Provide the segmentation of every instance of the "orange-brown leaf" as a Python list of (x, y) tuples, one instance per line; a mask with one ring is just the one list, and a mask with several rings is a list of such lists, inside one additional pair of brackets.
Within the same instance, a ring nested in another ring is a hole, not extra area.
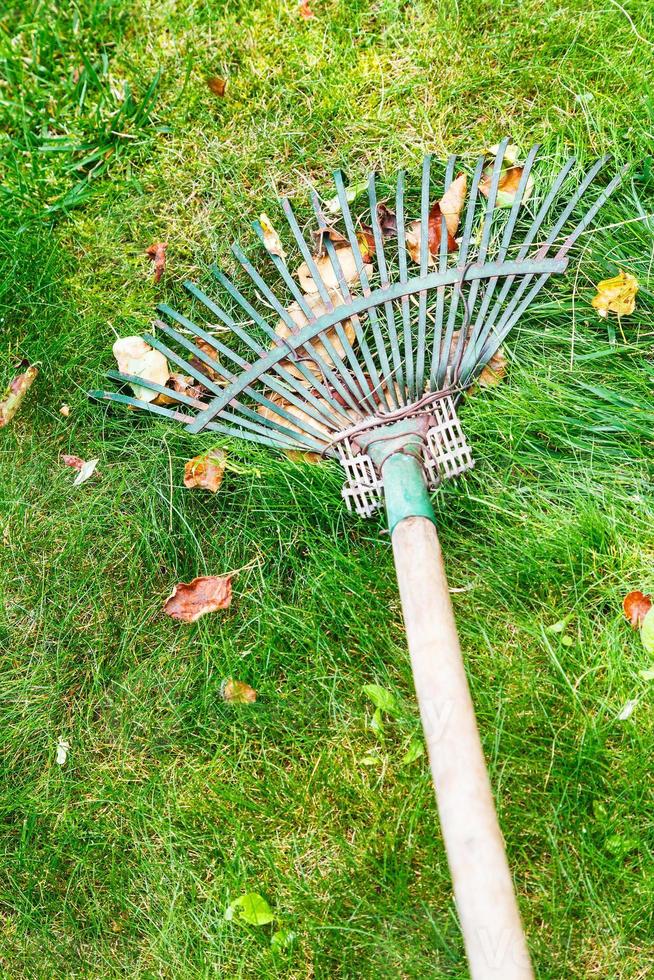
[(252, 703), (256, 701), (257, 695), (257, 691), (246, 683), (242, 681), (230, 678), (224, 682), (222, 690), (223, 700), (238, 703)]
[(13, 378), (0, 401), (0, 428), (9, 424), (18, 410), (29, 389), (38, 375), (38, 368), (34, 366), (29, 366), (25, 372)]
[(218, 491), (224, 476), (226, 460), (226, 454), (219, 450), (214, 450), (194, 458), (185, 464), (184, 475), (184, 486), (188, 488), (199, 488), (206, 489), (214, 493)]
[(145, 254), (153, 261), (154, 267), (154, 272), (153, 281), (158, 284), (166, 268), (166, 256), (167, 242), (159, 242), (151, 245), (145, 250)]
[(635, 590), (626, 595), (623, 601), (623, 605), (624, 615), (634, 629), (641, 627), (644, 619), (652, 606), (652, 600), (650, 596), (643, 594), (640, 590)]
[(305, 19), (309, 19), (315, 16), (309, 5), (308, 0), (300, 0), (298, 8), (300, 16)]
[(208, 88), (213, 94), (219, 97), (223, 97), (225, 96), (227, 81), (223, 78), (218, 76), (207, 78), (206, 83)]
[(201, 576), (194, 579), (188, 584), (184, 583), (179, 583), (164, 604), (164, 612), (173, 618), (188, 623), (193, 623), (205, 614), (227, 608), (231, 605), (232, 591), (231, 582), (232, 574), (223, 576)]

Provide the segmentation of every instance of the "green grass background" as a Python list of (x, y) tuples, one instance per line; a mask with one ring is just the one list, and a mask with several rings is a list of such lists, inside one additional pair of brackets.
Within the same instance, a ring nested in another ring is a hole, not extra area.
[[(338, 471), (278, 459), (258, 448), (229, 447), (234, 466), (215, 499), (182, 488), (183, 461), (213, 443), (125, 413), (105, 413), (84, 398), (112, 363), (111, 342), (149, 326), (156, 301), (181, 301), (181, 279), (200, 276), (214, 257), (226, 262), (233, 238), (249, 240), (248, 223), (285, 191), (303, 201), (307, 177), (325, 191), (336, 165), (358, 181), (372, 166), (390, 178), (400, 165), (416, 169), (425, 150), (471, 154), (508, 134), (523, 147), (543, 141), (547, 169), (572, 149), (585, 161), (604, 151), (634, 165), (630, 177), (575, 253), (569, 274), (525, 319), (503, 384), (469, 403), (463, 416), (478, 468), (435, 500), (458, 621), (503, 829), (539, 978), (644, 978), (651, 974), (653, 901), (652, 692), (637, 672), (653, 664), (621, 616), (621, 599), (632, 587), (654, 592), (652, 468), (652, 317), (654, 81), (654, 16), (646, 0), (424, 2), (311, 0), (315, 18), (303, 21), (292, 2), (217, 0), (8, 0), (0, 13), (0, 325), (3, 385), (21, 356), (40, 363), (40, 376), (21, 412), (0, 438), (2, 784), (0, 791), (0, 965), (5, 977), (463, 977), (467, 976), (426, 764), (400, 765), (408, 739), (419, 729), (388, 540), (379, 521), (360, 523), (343, 513)], [(162, 602), (177, 581), (241, 567), (231, 610), (185, 627), (162, 616)], [(269, 930), (224, 922), (225, 905), (244, 891), (259, 891), (298, 940), (288, 952), (272, 952)], [(589, 306), (593, 284), (622, 267), (642, 284), (635, 315), (607, 325)], [(369, 682), (392, 689), (403, 709), (382, 740), (369, 727), (372, 707), (360, 689)], [(101, 480), (74, 489), (60, 452), (100, 458)], [(229, 675), (250, 682), (261, 694), (254, 706), (226, 706), (219, 689)], [(157, 287), (143, 249), (156, 240), (168, 241), (169, 273)], [(210, 75), (228, 77), (227, 98), (218, 100), (205, 86)], [(66, 766), (54, 763), (58, 738), (72, 744)], [(639, 704), (624, 723), (615, 717), (630, 697)]]

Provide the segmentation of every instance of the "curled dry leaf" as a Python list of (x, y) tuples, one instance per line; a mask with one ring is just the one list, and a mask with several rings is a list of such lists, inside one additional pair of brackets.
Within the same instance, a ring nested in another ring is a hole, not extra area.
[[(216, 369), (211, 367), (203, 361), (198, 356), (194, 356), (189, 359), (190, 366), (216, 384), (227, 384), (226, 380)], [(209, 357), (216, 363), (219, 359), (217, 349), (202, 338), (194, 337), (194, 343), (197, 348)], [(201, 389), (202, 387), (199, 382), (195, 382)]]
[(206, 489), (214, 493), (218, 491), (223, 479), (226, 463), (226, 454), (220, 450), (212, 450), (196, 457), (186, 463), (184, 471), (184, 486), (188, 488), (199, 488)]
[(312, 232), (315, 245), (315, 257), (323, 258), (325, 251), (325, 247), (324, 242), (325, 238), (329, 239), (337, 247), (344, 244), (348, 245), (348, 239), (334, 227), (330, 225), (324, 225)]
[(70, 406), (67, 404), (62, 404), (59, 410), (59, 414), (67, 418), (70, 414)]
[(77, 476), (73, 482), (73, 486), (77, 486), (87, 481), (93, 475), (100, 476), (96, 471), (99, 460), (97, 459), (86, 461), (75, 455), (62, 454), (61, 458), (61, 462), (77, 471)]
[(383, 238), (392, 238), (397, 236), (397, 221), (396, 214), (383, 203), (377, 204), (377, 219), (381, 233)]
[(10, 423), (16, 414), (26, 395), (31, 386), (38, 375), (38, 368), (35, 366), (29, 366), (26, 371), (12, 379), (0, 402), (0, 427), (4, 427)]
[(636, 305), (636, 297), (639, 287), (637, 279), (629, 273), (619, 271), (618, 275), (610, 279), (601, 281), (597, 286), (597, 294), (592, 300), (592, 305), (602, 317), (608, 317), (608, 313), (612, 312), (618, 315), (629, 315), (633, 313)]
[(145, 254), (151, 259), (154, 265), (154, 271), (153, 282), (158, 283), (161, 279), (166, 267), (166, 256), (167, 242), (159, 242), (151, 245), (145, 250)]
[[(348, 244), (336, 250), (336, 258), (339, 264), (343, 277), (349, 286), (359, 281), (359, 277), (356, 260), (352, 249)], [(314, 259), (319, 275), (328, 290), (338, 289), (339, 283), (337, 275), (329, 255), (324, 254)], [(318, 288), (311, 275), (307, 263), (303, 262), (297, 269), (296, 274), (301, 287), (305, 293), (318, 293)]]
[[(173, 392), (184, 394), (199, 401), (203, 400), (207, 396), (208, 392), (205, 387), (190, 376), (172, 373), (166, 383), (166, 387)], [(170, 395), (159, 393), (153, 401), (159, 405), (163, 405), (178, 404), (178, 400), (172, 394)]]
[(188, 584), (182, 583), (176, 585), (172, 594), (166, 601), (163, 608), (165, 613), (175, 619), (188, 623), (193, 623), (205, 614), (215, 611), (228, 608), (231, 604), (232, 592), (231, 582), (232, 574), (223, 576), (201, 576), (194, 579)]
[[(293, 332), (285, 321), (280, 319), (277, 324), (275, 331), (280, 338), (285, 339), (298, 332), (308, 324), (309, 320), (298, 303), (294, 302), (287, 307), (287, 311), (295, 326)], [(314, 317), (318, 318), (326, 314), (327, 310), (325, 305), (317, 292), (305, 294), (305, 300)], [(335, 326), (326, 331), (326, 337), (340, 358), (344, 355), (344, 348)], [(303, 364), (313, 372), (322, 375), (322, 370), (309, 353), (301, 347), (299, 351)], [(332, 358), (319, 338), (315, 338), (312, 345), (319, 357), (325, 360), (329, 366), (333, 366)], [(342, 321), (341, 328), (350, 345), (355, 339), (355, 330), (350, 319)], [(293, 360), (284, 360), (281, 365), (296, 377), (304, 377)], [(343, 305), (344, 301), (342, 294), (337, 290), (329, 290), (329, 296), (334, 308)]]
[[(120, 371), (124, 374), (133, 375), (163, 386), (167, 384), (170, 374), (168, 363), (165, 357), (161, 352), (154, 349), (138, 336), (132, 336), (119, 339), (114, 343), (112, 350)], [(146, 402), (151, 402), (157, 400), (157, 392), (151, 390), (134, 383), (130, 383), (136, 397)]]
[(376, 249), (374, 233), (370, 226), (361, 223), (357, 235), (357, 239), (363, 260), (366, 264), (372, 262)]
[[(505, 151), (502, 163), (496, 198), (496, 206), (500, 208), (512, 207), (517, 194), (524, 170), (523, 166), (517, 165), (519, 153), (517, 146), (509, 144)], [(493, 165), (485, 169), (479, 184), (479, 190), (484, 196), (488, 197), (491, 189), (493, 172)], [(534, 185), (532, 177), (528, 176), (521, 202), (523, 204), (530, 198)], [(499, 148), (499, 144), (486, 150), (488, 155), (495, 157)]]
[(213, 94), (219, 97), (224, 97), (225, 95), (227, 83), (226, 79), (218, 76), (207, 78), (206, 83), (208, 88)]
[(482, 388), (487, 388), (499, 384), (506, 374), (507, 362), (503, 347), (500, 347), (492, 356), (479, 375), (476, 380), (477, 385)]
[(644, 619), (652, 607), (652, 600), (650, 596), (644, 594), (640, 591), (636, 590), (631, 592), (624, 597), (623, 602), (623, 607), (624, 615), (634, 629), (642, 627)]
[(461, 214), (464, 206), (467, 190), (467, 178), (465, 174), (461, 173), (452, 182), (440, 200), (440, 212), (445, 220), (448, 235), (454, 238), (458, 230)]
[[(447, 236), (447, 252), (456, 251), (458, 247), (454, 237), (458, 228), (467, 189), (467, 177), (463, 174), (459, 174), (439, 201), (431, 206), (428, 218), (428, 265), (435, 265), (438, 259), (444, 222)], [(422, 225), (420, 220), (415, 220), (408, 225), (406, 231), (406, 245), (410, 256), (415, 263), (420, 264)]]
[(283, 259), (285, 258), (285, 253), (279, 235), (273, 226), (270, 220), (266, 214), (262, 213), (260, 216), (259, 221), (264, 234), (264, 246), (270, 254), (278, 256)]
[(257, 691), (244, 682), (229, 677), (224, 683), (222, 689), (222, 696), (225, 701), (239, 703), (252, 703), (256, 701), (257, 695)]
[(309, 19), (314, 18), (314, 14), (309, 5), (308, 0), (300, 0), (298, 7), (298, 11), (300, 15), (303, 19)]

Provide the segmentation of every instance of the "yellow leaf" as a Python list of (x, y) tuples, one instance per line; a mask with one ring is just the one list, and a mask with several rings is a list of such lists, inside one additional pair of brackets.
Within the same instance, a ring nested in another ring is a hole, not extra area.
[(639, 287), (638, 282), (633, 275), (620, 271), (617, 276), (600, 282), (597, 286), (597, 294), (592, 300), (592, 305), (602, 317), (607, 317), (609, 312), (615, 313), (619, 316), (632, 314), (636, 304), (636, 297)]

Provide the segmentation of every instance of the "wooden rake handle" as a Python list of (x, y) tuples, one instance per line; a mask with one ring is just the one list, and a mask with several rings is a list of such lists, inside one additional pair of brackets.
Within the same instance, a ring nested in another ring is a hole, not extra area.
[(392, 530), (392, 544), (416, 691), (418, 699), (445, 846), (472, 980), (530, 980), (533, 976), (502, 837), (498, 822), (460, 649), (440, 546), (434, 522), (424, 515), (401, 518)]

